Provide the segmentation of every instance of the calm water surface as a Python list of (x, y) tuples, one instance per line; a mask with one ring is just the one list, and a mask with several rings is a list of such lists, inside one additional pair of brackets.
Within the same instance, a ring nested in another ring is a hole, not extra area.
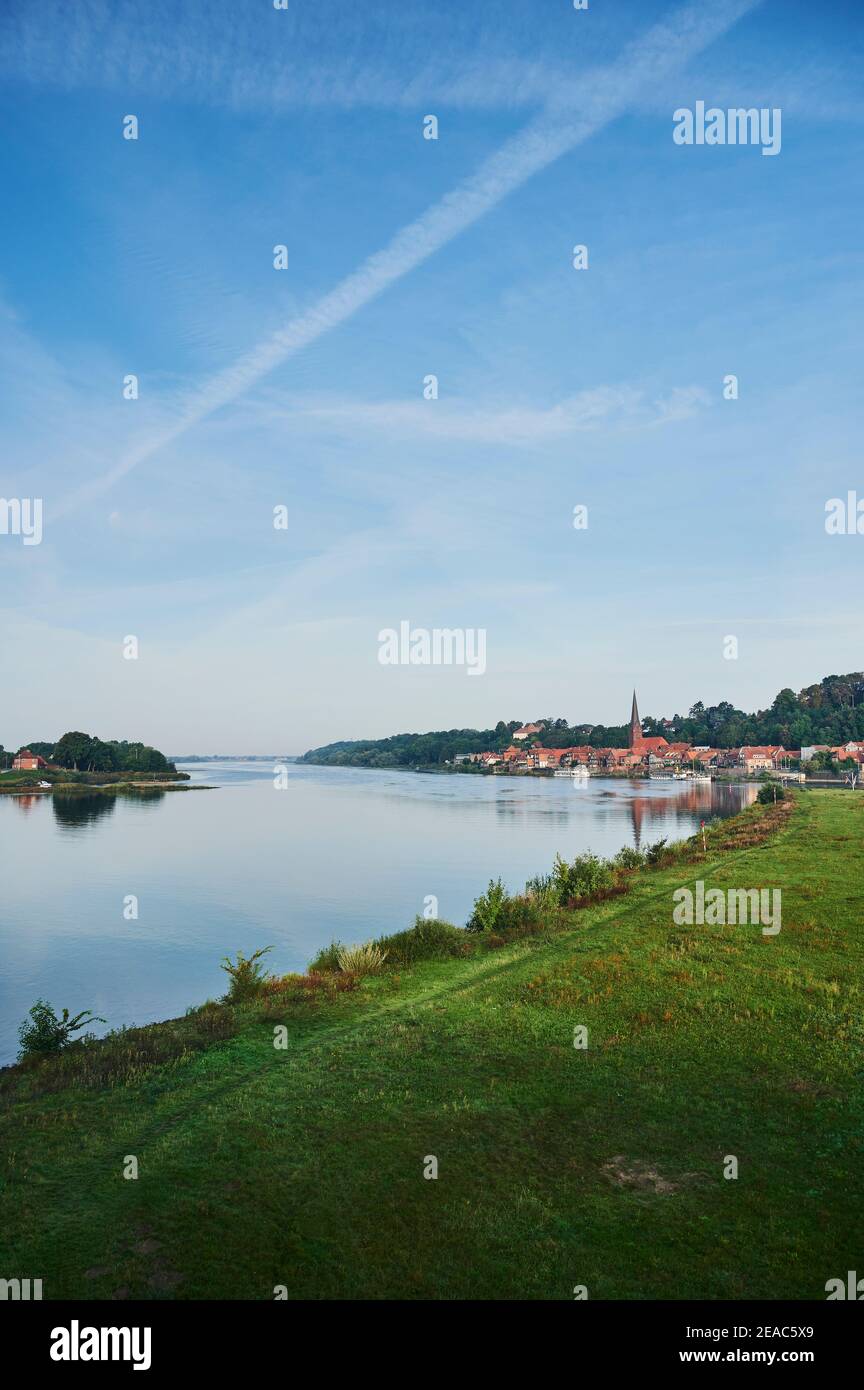
[[(273, 943), (267, 963), (277, 972), (302, 969), (321, 946), (333, 940), (358, 941), (409, 926), (428, 895), (437, 895), (440, 917), (463, 925), (476, 894), (498, 875), (515, 891), (533, 874), (548, 871), (557, 852), (569, 857), (588, 848), (608, 856), (624, 845), (685, 837), (704, 819), (733, 814), (755, 797), (755, 786), (632, 781), (443, 776), (288, 765), (288, 788), (275, 790), (270, 763), (214, 763), (188, 765), (194, 782), (216, 784), (217, 790), (129, 796), (0, 796), (3, 898), (0, 907), (0, 1064), (15, 1059), (18, 1026), (38, 996), (73, 1012), (89, 1007), (112, 1026), (165, 1019), (225, 990), (220, 958)], [(139, 920), (123, 920), (124, 898), (134, 894), (139, 899)]]

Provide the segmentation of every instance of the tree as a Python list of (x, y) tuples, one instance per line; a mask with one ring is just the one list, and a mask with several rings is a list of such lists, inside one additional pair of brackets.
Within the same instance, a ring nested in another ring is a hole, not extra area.
[(35, 755), (43, 757), (47, 761), (51, 761), (53, 757), (54, 744), (43, 741), (32, 741), (23, 745), (19, 752), (26, 750), (30, 751)]
[(54, 747), (53, 760), (63, 768), (84, 772), (149, 771), (173, 771), (174, 767), (160, 751), (141, 743), (106, 741), (79, 731), (71, 731), (64, 734)]
[(836, 773), (839, 769), (838, 765), (829, 749), (816, 751), (806, 765), (807, 769), (813, 771), (824, 771)]
[(63, 768), (75, 770), (87, 770), (92, 746), (94, 741), (91, 736), (80, 731), (71, 731), (64, 734), (55, 746), (54, 751), (54, 760)]

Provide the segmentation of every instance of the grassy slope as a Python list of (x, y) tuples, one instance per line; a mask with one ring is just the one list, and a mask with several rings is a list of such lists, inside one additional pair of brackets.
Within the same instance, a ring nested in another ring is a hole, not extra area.
[[(2, 1274), (44, 1278), (46, 1298), (81, 1296), (272, 1298), (277, 1283), (299, 1298), (568, 1298), (583, 1283), (592, 1298), (824, 1298), (825, 1280), (861, 1266), (862, 1230), (861, 970), (864, 797), (816, 791), (800, 799), (792, 818), (773, 841), (743, 850), (710, 848), (707, 860), (639, 876), (630, 894), (576, 914), (572, 930), (374, 980), (359, 994), (288, 1007), (289, 1049), (275, 1051), (271, 1022), (248, 1019), (238, 1036), (127, 1086), (19, 1100), (3, 1118)], [(698, 877), (721, 887), (781, 886), (784, 929), (769, 939), (756, 927), (673, 927), (671, 890)], [(141, 1162), (138, 1182), (121, 1178), (123, 1158), (133, 1153)], [(738, 1181), (723, 1180), (723, 1159), (733, 1153), (740, 1162)], [(576, 1023), (590, 1027), (588, 1051), (571, 1046)], [(438, 1156), (439, 1180), (423, 1180), (423, 1158)]]

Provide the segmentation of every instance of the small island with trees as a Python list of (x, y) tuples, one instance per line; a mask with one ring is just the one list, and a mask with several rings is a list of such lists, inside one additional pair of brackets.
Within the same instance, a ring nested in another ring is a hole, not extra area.
[(190, 774), (177, 771), (176, 765), (160, 751), (141, 742), (109, 741), (76, 730), (64, 733), (55, 743), (36, 739), (12, 753), (0, 744), (0, 792), (51, 790), (81, 786), (117, 790), (127, 787), (154, 786), (185, 788)]

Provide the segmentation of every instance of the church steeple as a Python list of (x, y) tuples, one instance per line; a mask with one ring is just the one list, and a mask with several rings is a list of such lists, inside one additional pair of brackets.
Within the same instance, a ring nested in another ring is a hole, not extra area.
[(629, 742), (629, 746), (631, 750), (637, 748), (642, 739), (642, 727), (638, 709), (635, 688), (634, 688), (630, 723)]

